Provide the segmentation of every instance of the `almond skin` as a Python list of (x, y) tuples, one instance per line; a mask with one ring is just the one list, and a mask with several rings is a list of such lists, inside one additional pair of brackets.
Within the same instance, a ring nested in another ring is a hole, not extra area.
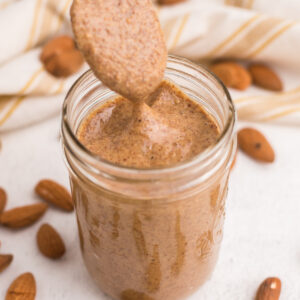
[(252, 77), (253, 81), (254, 84), (258, 86), (269, 90), (276, 91), (282, 91), (283, 89), (283, 85), (281, 80), (275, 72), (267, 66), (262, 64), (256, 63), (255, 64), (251, 64), (249, 67), (249, 71)]
[(275, 160), (275, 155), (274, 151), (272, 147), (264, 135), (259, 131), (255, 129), (251, 128), (244, 128), (238, 132), (238, 142), (239, 148), (251, 157), (257, 160), (270, 163)]
[(273, 277), (272, 278), (268, 278), (264, 280), (257, 291), (256, 300), (279, 300), (280, 295), (281, 291), (281, 281), (279, 278)]
[(61, 237), (58, 233), (51, 225), (47, 224), (43, 224), (40, 228), (37, 233), (37, 241), (38, 247), (41, 253), (47, 257), (53, 259), (57, 259), (61, 257), (62, 257), (65, 252), (65, 246), (63, 241)]
[(51, 74), (56, 77), (67, 77), (77, 72), (81, 67), (84, 61), (83, 57), (80, 52), (80, 51), (76, 49), (74, 40), (68, 36), (61, 36), (51, 40), (44, 46), (40, 56), (40, 60), (44, 65), (45, 69)]
[(53, 56), (60, 55), (61, 53), (75, 49), (75, 43), (73, 39), (69, 36), (64, 35), (54, 38), (45, 44), (43, 48), (40, 56), (40, 60), (44, 63), (51, 59)]
[(11, 263), (13, 259), (13, 255), (8, 254), (6, 255), (0, 255), (0, 273), (6, 269)]
[(0, 187), (0, 215), (3, 212), (7, 202), (7, 195), (4, 189)]
[(226, 86), (240, 90), (244, 90), (248, 88), (251, 84), (252, 83), (252, 79), (250, 73), (241, 65), (235, 62), (229, 61), (225, 61), (223, 62), (218, 62), (214, 63), (211, 67), (211, 71), (217, 75)]
[(34, 276), (30, 273), (24, 273), (19, 276), (12, 282), (7, 291), (6, 295), (5, 300), (34, 300), (36, 295), (36, 284)]
[(26, 227), (31, 225), (35, 222), (44, 214), (48, 207), (48, 205), (43, 203), (40, 203), (36, 204), (25, 206), (15, 208), (4, 212), (0, 217), (0, 223), (5, 226), (7, 227), (14, 228), (19, 228)]
[(66, 188), (65, 188), (59, 184), (51, 180), (45, 179), (43, 180), (42, 180), (36, 185), (35, 190), (36, 194), (38, 195), (43, 199), (56, 206), (64, 210), (69, 212), (73, 211), (74, 208), (72, 199), (71, 195)]
[(58, 55), (53, 56), (51, 59), (47, 60), (44, 65), (46, 70), (51, 74), (56, 77), (67, 77), (77, 72), (81, 67), (84, 61), (84, 60), (81, 54), (78, 50), (72, 50), (70, 51), (64, 52)]

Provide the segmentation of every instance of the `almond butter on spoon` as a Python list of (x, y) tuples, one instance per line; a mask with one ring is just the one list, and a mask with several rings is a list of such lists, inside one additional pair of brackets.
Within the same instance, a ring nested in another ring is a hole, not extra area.
[(72, 25), (78, 47), (97, 77), (107, 86), (112, 90), (133, 101), (138, 101), (147, 99), (150, 94), (155, 91), (163, 79), (167, 58), (167, 51), (164, 38), (156, 12), (151, 0), (123, 0), (119, 1), (111, 0), (74, 0), (71, 10), (71, 15)]

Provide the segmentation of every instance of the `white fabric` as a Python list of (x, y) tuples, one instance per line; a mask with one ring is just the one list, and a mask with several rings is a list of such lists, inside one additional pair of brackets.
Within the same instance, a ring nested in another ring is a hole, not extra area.
[[(299, 152), (300, 146), (299, 129), (295, 127), (267, 125), (256, 126), (268, 136), (275, 148), (277, 157), (275, 163), (271, 165), (258, 164), (241, 153), (239, 154), (235, 168), (232, 174), (227, 203), (224, 238), (220, 258), (212, 278), (207, 284), (188, 300), (252, 300), (260, 282), (269, 276), (279, 276), (282, 280), (283, 286), (281, 300), (300, 300), (299, 268), (300, 222), (299, 214), (300, 208), (299, 170), (300, 160)], [(1, 274), (0, 299), (4, 299), (5, 292), (12, 280), (20, 273), (30, 271), (35, 275), (37, 282), (37, 300), (108, 300), (94, 284), (84, 267), (81, 256), (74, 213), (65, 213), (50, 207), (42, 219), (30, 228), (14, 232), (0, 227), (1, 253), (13, 253), (15, 257), (12, 265)], [(9, 197), (8, 208), (39, 201), (33, 192), (34, 185), (42, 178), (52, 178), (68, 186), (67, 171), (62, 158), (62, 152), (58, 138), (60, 119), (55, 118), (35, 126), (2, 136), (3, 148), (0, 154), (0, 184), (7, 189)], [(40, 225), (45, 222), (51, 223), (61, 234), (67, 247), (66, 255), (60, 261), (52, 261), (42, 256), (36, 246), (35, 235)]]

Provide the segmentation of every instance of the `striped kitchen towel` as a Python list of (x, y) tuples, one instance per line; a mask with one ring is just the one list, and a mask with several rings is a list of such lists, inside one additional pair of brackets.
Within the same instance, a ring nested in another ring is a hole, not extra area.
[[(158, 12), (166, 38), (166, 42), (170, 53), (183, 56), (199, 63), (218, 58), (235, 58), (247, 61), (253, 60), (262, 61), (271, 65), (284, 81), (285, 92), (275, 93), (252, 87), (244, 92), (230, 90), (238, 109), (239, 119), (254, 121), (274, 121), (300, 125), (300, 25), (299, 20), (300, 0), (188, 0), (177, 5), (158, 7)], [(52, 37), (62, 34), (71, 34), (69, 10), (72, 0), (0, 0), (0, 38), (1, 42), (0, 51), (0, 132), (11, 130), (44, 120), (59, 113), (64, 96), (74, 81), (87, 67), (86, 66), (78, 73), (66, 79), (56, 79), (46, 72), (39, 60), (41, 46)]]

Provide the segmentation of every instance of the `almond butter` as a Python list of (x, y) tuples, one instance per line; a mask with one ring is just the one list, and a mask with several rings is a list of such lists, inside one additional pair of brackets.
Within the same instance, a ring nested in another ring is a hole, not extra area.
[(71, 37), (67, 36), (60, 36), (49, 41), (43, 48), (40, 58), (46, 70), (51, 74), (56, 77), (67, 77), (77, 72), (81, 67), (84, 61), (83, 57), (80, 52), (80, 51), (76, 49), (74, 41)]
[(264, 135), (259, 131), (255, 129), (251, 128), (244, 128), (238, 132), (238, 143), (241, 150), (242, 150), (251, 157), (255, 159), (263, 162), (267, 162), (272, 163), (275, 159), (275, 155), (274, 151), (272, 147)]
[(49, 258), (56, 259), (62, 257), (65, 252), (65, 246), (63, 241), (59, 234), (57, 232), (51, 225), (47, 224), (43, 224), (40, 228), (37, 233), (37, 241), (38, 247), (42, 254)]
[(5, 226), (12, 228), (19, 228), (26, 227), (33, 224), (35, 222), (44, 214), (48, 207), (48, 205), (43, 203), (39, 203), (37, 204), (29, 205), (15, 208), (4, 212), (0, 217), (0, 223)]
[(6, 255), (2, 254), (1, 256), (0, 254), (0, 273), (4, 270), (9, 266), (13, 259), (13, 255), (8, 254)]
[(43, 179), (45, 180), (42, 180), (36, 185), (35, 190), (36, 194), (38, 195), (43, 199), (56, 206), (68, 212), (73, 211), (74, 208), (72, 199), (71, 195), (67, 190), (67, 189), (52, 180), (47, 179)]
[(249, 71), (252, 77), (253, 81), (254, 84), (258, 86), (269, 90), (278, 91), (282, 91), (283, 89), (283, 85), (281, 80), (275, 72), (267, 66), (263, 64), (258, 63), (254, 63), (249, 66)]
[(5, 300), (34, 300), (36, 295), (36, 284), (34, 276), (30, 273), (24, 273), (19, 276), (12, 282), (7, 291)]
[(264, 280), (257, 291), (256, 300), (279, 300), (280, 295), (281, 291), (281, 281), (279, 278), (273, 277), (272, 278), (268, 278)]
[(7, 199), (7, 195), (4, 189), (0, 187), (0, 215), (3, 212), (6, 205)]
[(214, 63), (211, 67), (212, 72), (216, 74), (226, 86), (240, 90), (244, 90), (246, 89), (251, 85), (252, 81), (250, 73), (241, 65), (235, 62), (231, 61), (224, 61), (222, 62), (218, 62)]

